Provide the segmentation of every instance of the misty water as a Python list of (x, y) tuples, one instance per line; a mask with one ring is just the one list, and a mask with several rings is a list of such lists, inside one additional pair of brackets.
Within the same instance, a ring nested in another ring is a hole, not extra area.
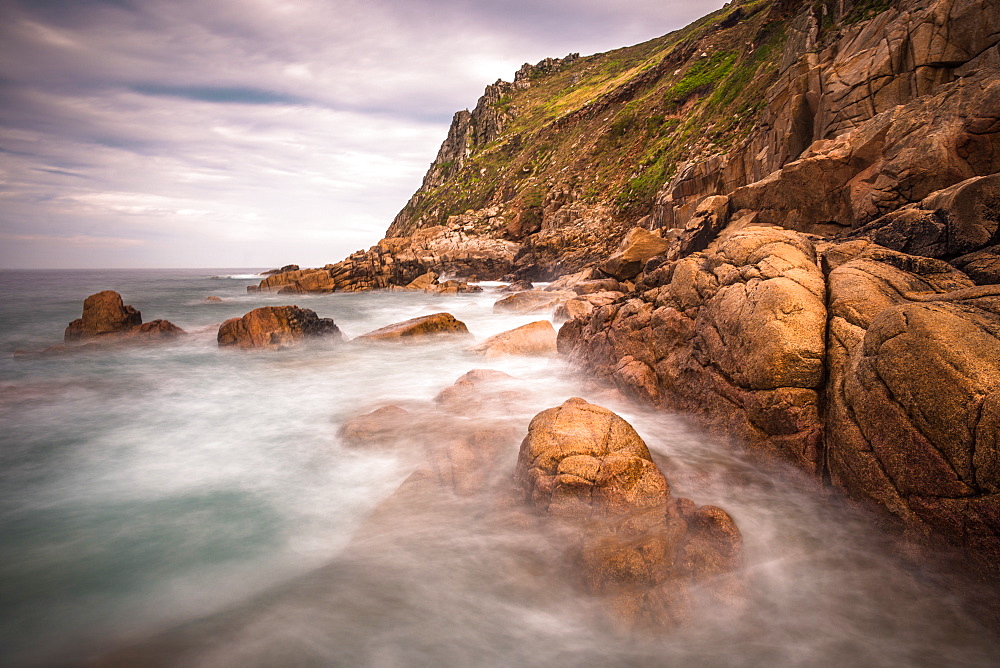
[[(249, 665), (492, 666), (520, 665), (885, 666), (996, 665), (1000, 644), (982, 612), (992, 593), (934, 565), (900, 558), (892, 542), (866, 518), (795, 471), (757, 465), (680, 418), (622, 403), (558, 359), (509, 358), (484, 362), (455, 341), (406, 346), (312, 343), (288, 350), (253, 353), (217, 349), (217, 324), (259, 306), (293, 303), (334, 319), (348, 337), (412, 317), (446, 310), (465, 322), (478, 340), (539, 317), (492, 314), (492, 289), (476, 294), (369, 293), (295, 296), (246, 294), (245, 287), (259, 280), (250, 269), (248, 270), (0, 272), (0, 665), (68, 665), (125, 652), (120, 663), (223, 666)], [(630, 636), (595, 622), (595, 601), (566, 585), (528, 575), (519, 583), (503, 567), (509, 556), (554, 549), (542, 535), (475, 522), (477, 507), (427, 501), (417, 520), (395, 524), (383, 514), (373, 531), (370, 515), (420, 463), (406, 452), (346, 448), (336, 432), (343, 420), (389, 403), (418, 410), (473, 367), (506, 371), (531, 401), (498, 417), (524, 431), (532, 415), (576, 395), (609, 407), (632, 423), (658, 459), (676, 494), (727, 509), (744, 533), (747, 599), (740, 607), (699, 606), (693, 619), (671, 634)], [(191, 334), (171, 343), (46, 356), (12, 354), (60, 343), (65, 325), (80, 314), (84, 297), (103, 289), (115, 289), (147, 319), (166, 318)]]

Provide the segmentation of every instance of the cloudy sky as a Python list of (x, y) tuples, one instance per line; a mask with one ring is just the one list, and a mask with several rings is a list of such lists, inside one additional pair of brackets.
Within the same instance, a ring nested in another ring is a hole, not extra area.
[(643, 41), (684, 25), (723, 4), (721, 0), (545, 0), (0, 0), (0, 268), (195, 267), (269, 267), (291, 262), (316, 267), (373, 244), (419, 184), (456, 110), (474, 106), (485, 85), (499, 78), (510, 80), (520, 64), (577, 51), (585, 55)]

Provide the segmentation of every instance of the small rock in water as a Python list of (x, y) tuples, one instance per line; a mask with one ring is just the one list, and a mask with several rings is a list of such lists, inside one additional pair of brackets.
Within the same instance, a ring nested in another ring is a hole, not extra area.
[(359, 336), (354, 340), (367, 341), (398, 340), (403, 339), (410, 340), (442, 335), (463, 336), (471, 336), (466, 325), (448, 313), (437, 313), (431, 315), (414, 318), (403, 322), (395, 323)]
[(556, 347), (557, 333), (550, 322), (544, 320), (530, 323), (514, 329), (497, 334), (469, 348), (470, 352), (481, 353), (486, 360), (508, 355), (545, 356), (554, 355), (557, 351)]
[(272, 349), (286, 347), (307, 338), (318, 337), (332, 337), (342, 340), (342, 333), (331, 318), (319, 318), (314, 311), (293, 306), (277, 306), (254, 309), (243, 316), (225, 321), (219, 328), (217, 339), (219, 347), (235, 346), (243, 349), (264, 348)]
[(409, 411), (394, 405), (389, 405), (350, 419), (343, 423), (337, 434), (345, 444), (352, 447), (374, 447), (391, 445), (405, 432), (411, 428), (411, 415)]
[[(107, 290), (89, 296), (84, 302), (82, 317), (69, 323), (64, 333), (64, 342), (69, 343), (83, 343), (100, 344), (147, 341), (158, 339), (171, 338), (185, 334), (184, 330), (165, 320), (159, 319), (143, 324), (140, 312), (129, 305), (124, 305), (121, 295), (114, 291)], [(70, 349), (63, 346), (50, 348), (50, 352), (63, 352)]]

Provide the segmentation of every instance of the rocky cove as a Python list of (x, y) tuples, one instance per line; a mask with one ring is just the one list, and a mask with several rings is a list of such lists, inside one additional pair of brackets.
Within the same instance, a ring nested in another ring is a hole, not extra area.
[(994, 579), (1000, 558), (1000, 527), (993, 462), (997, 448), (994, 404), (1000, 381), (998, 240), (1000, 233), (1000, 82), (998, 6), (994, 2), (940, 0), (935, 2), (851, 3), (738, 2), (658, 41), (584, 58), (548, 59), (488, 88), (475, 110), (459, 113), (422, 185), (377, 245), (326, 268), (275, 273), (253, 289), (295, 293), (409, 288), (428, 272), (499, 279), (554, 280), (563, 293), (514, 295), (528, 308), (552, 298), (568, 321), (559, 332), (559, 351), (575, 364), (648, 405), (696, 416), (701, 424), (764, 460), (785, 460), (882, 516), (880, 521), (916, 543), (957, 546), (984, 577)]
[[(158, 294), (139, 280), (97, 283), (60, 345), (8, 362), (3, 408), (12, 416), (10, 491), (4, 512), (16, 553), (9, 616), (47, 640), (43, 650), (21, 640), (17, 659), (101, 665), (435, 664), (708, 665), (991, 665), (997, 655), (996, 577), (1000, 554), (1000, 411), (1000, 6), (985, 0), (812, 3), (736, 1), (679, 32), (606, 54), (547, 59), (489, 87), (474, 110), (459, 112), (420, 188), (375, 246), (323, 267), (234, 275), (219, 292), (189, 277)], [(34, 340), (45, 340), (78, 311), (80, 298), (61, 293), (32, 327)], [(148, 323), (109, 286), (146, 311), (145, 294), (166, 319)], [(108, 464), (111, 451), (125, 458), (96, 484), (86, 478)], [(97, 600), (94, 620), (76, 612)], [(63, 526), (66, 550), (51, 549)]]

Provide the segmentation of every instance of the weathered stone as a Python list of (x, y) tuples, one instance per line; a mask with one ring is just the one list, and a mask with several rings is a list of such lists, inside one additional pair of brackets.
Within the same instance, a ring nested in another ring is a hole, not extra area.
[(826, 443), (831, 481), (852, 496), (875, 502), (900, 519), (916, 536), (933, 535), (966, 549), (986, 572), (1000, 555), (1000, 527), (975, 527), (968, 520), (977, 504), (992, 500), (1000, 489), (995, 402), (1000, 393), (1000, 291), (998, 286), (976, 287), (964, 275), (942, 263), (900, 268), (903, 259), (885, 253), (867, 253), (832, 270), (829, 276), (831, 313)]
[(641, 228), (632, 228), (622, 241), (617, 252), (610, 257), (600, 266), (600, 270), (607, 275), (620, 280), (628, 280), (638, 275), (646, 261), (653, 257), (661, 254), (668, 249), (669, 243), (659, 236)]
[(972, 178), (931, 194), (916, 205), (891, 212), (856, 230), (852, 236), (866, 238), (882, 246), (911, 254), (939, 258), (949, 258), (970, 253), (997, 241), (1000, 224), (1000, 174)]
[(821, 433), (818, 392), (823, 380), (826, 323), (825, 286), (812, 243), (800, 234), (776, 228), (748, 227), (726, 235), (709, 249), (657, 269), (665, 284), (625, 300), (600, 306), (590, 315), (564, 323), (557, 340), (558, 350), (612, 380), (623, 392), (653, 404), (698, 414), (707, 426), (745, 440), (754, 451), (779, 455), (815, 472), (821, 464), (819, 448)]
[(244, 349), (267, 348), (273, 349), (287, 347), (308, 338), (329, 337), (339, 340), (343, 336), (332, 319), (318, 317), (314, 311), (293, 306), (277, 306), (254, 309), (241, 317), (227, 320), (220, 326), (217, 337), (219, 347), (235, 346)]
[(540, 313), (554, 311), (564, 301), (578, 297), (575, 292), (567, 291), (551, 291), (533, 290), (531, 291), (519, 292), (500, 299), (493, 306), (494, 312), (529, 313)]
[(411, 290), (425, 290), (437, 284), (438, 274), (432, 271), (429, 271), (419, 276), (405, 286), (406, 289)]
[(483, 341), (468, 348), (470, 351), (481, 354), (486, 360), (509, 355), (548, 356), (556, 354), (556, 332), (550, 321), (544, 320), (530, 323), (492, 336)]
[(364, 341), (413, 340), (436, 336), (447, 336), (464, 337), (471, 336), (465, 324), (448, 313), (437, 313), (431, 315), (419, 317), (389, 325), (357, 337), (355, 340)]
[(131, 306), (125, 306), (119, 293), (108, 290), (91, 295), (85, 299), (82, 318), (71, 322), (65, 331), (64, 338), (66, 342), (80, 341), (103, 335), (123, 333), (142, 323), (141, 314)]
[(689, 589), (692, 584), (739, 568), (742, 540), (732, 520), (723, 510), (707, 506), (700, 509), (687, 499), (674, 499), (664, 476), (652, 461), (646, 445), (631, 426), (611, 411), (574, 397), (535, 416), (522, 443), (514, 479), (529, 504), (548, 517), (579, 527), (566, 548), (580, 566), (585, 586), (591, 592), (608, 598), (611, 615), (629, 627), (672, 628), (687, 616), (690, 603)]
[(385, 447), (393, 444), (395, 440), (412, 428), (409, 411), (394, 405), (389, 405), (377, 409), (369, 413), (357, 416), (344, 422), (338, 431), (338, 436), (344, 444), (353, 447)]

